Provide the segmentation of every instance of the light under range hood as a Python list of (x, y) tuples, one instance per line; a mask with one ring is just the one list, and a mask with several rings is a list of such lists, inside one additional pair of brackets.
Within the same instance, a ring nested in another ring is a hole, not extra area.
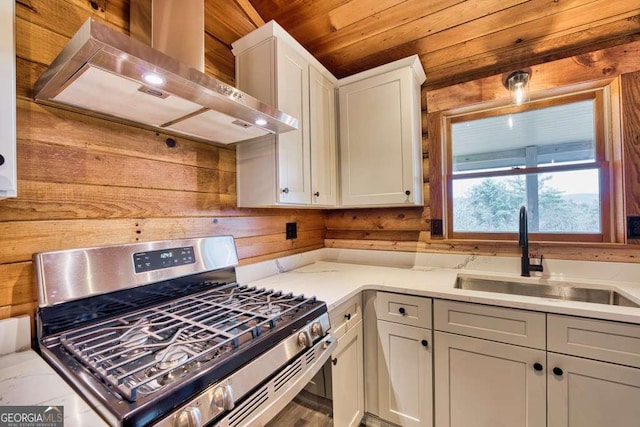
[(83, 25), (39, 79), (34, 90), (36, 101), (57, 104), (117, 118), (176, 133), (225, 144), (248, 140), (271, 133), (282, 133), (298, 128), (298, 120), (255, 98), (237, 89), (184, 64), (143, 43), (90, 18)]

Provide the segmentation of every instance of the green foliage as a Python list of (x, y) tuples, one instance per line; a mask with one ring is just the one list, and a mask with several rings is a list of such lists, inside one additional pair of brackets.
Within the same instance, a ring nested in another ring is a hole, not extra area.
[[(526, 177), (522, 175), (512, 177), (483, 179), (469, 190), (466, 197), (454, 198), (454, 230), (460, 232), (517, 232), (519, 207), (526, 203)], [(600, 210), (597, 196), (574, 199), (549, 185), (550, 175), (538, 178), (538, 219), (533, 209), (529, 206), (529, 230), (553, 233), (595, 233), (600, 231)]]

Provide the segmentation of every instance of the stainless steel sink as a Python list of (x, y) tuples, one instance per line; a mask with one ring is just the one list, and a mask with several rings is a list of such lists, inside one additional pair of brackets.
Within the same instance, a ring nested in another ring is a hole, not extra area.
[(552, 285), (527, 283), (468, 277), (458, 277), (455, 288), (461, 289), (519, 295), (565, 300), (632, 307), (640, 307), (639, 305), (614, 290), (577, 287), (562, 285)]

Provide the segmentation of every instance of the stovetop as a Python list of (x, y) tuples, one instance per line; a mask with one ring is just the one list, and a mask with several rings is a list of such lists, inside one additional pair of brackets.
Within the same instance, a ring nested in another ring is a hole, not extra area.
[(222, 362), (226, 358), (244, 346), (256, 345), (256, 339), (267, 336), (269, 332), (293, 323), (318, 306), (315, 300), (269, 290), (245, 287), (232, 284), (212, 285), (211, 289), (100, 322), (88, 325), (62, 333), (57, 337), (61, 346), (128, 401), (136, 401), (138, 397), (158, 392), (172, 384), (188, 378), (191, 373)]

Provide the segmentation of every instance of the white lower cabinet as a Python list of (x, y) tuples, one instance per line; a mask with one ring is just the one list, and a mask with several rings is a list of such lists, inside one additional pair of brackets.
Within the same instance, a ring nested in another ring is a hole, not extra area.
[(333, 425), (337, 427), (358, 427), (365, 413), (364, 368), (364, 336), (362, 316), (362, 300), (361, 295), (356, 295), (345, 302), (330, 313), (330, 320), (332, 328), (332, 333), (337, 342), (337, 347), (332, 354), (332, 364), (331, 368), (333, 412)]
[(439, 427), (518, 427), (544, 427), (546, 423), (546, 401), (545, 351), (436, 331), (434, 339), (435, 363), (435, 425)]
[(434, 304), (434, 354), (435, 419), (437, 427), (539, 427), (638, 427), (640, 423), (640, 325), (543, 313), (475, 304), (436, 300)]
[(387, 308), (392, 307), (407, 317), (407, 321), (413, 322), (413, 317), (408, 316), (412, 307), (419, 307), (427, 303), (428, 319), (422, 327), (410, 326), (403, 323), (404, 317), (399, 317), (397, 323), (378, 319), (377, 326), (379, 343), (378, 362), (378, 414), (382, 419), (401, 426), (433, 426), (432, 330), (426, 327), (430, 326), (431, 300), (426, 298), (399, 296), (394, 294), (378, 293), (378, 316), (385, 316), (388, 312)]
[(636, 427), (640, 425), (640, 369), (623, 366), (566, 355), (548, 353), (548, 427)]
[(432, 426), (432, 371), (431, 330), (383, 321), (378, 321), (378, 328), (382, 352), (379, 356), (379, 414), (383, 419), (402, 426)]
[(332, 356), (333, 414), (333, 422), (336, 427), (358, 427), (364, 415), (364, 389), (363, 366), (363, 328), (361, 320), (346, 332), (338, 341), (338, 345)]
[(548, 390), (548, 427), (598, 427), (602, 426), (629, 427), (638, 427), (640, 423), (640, 325), (550, 314), (547, 317), (548, 360), (547, 386)]

